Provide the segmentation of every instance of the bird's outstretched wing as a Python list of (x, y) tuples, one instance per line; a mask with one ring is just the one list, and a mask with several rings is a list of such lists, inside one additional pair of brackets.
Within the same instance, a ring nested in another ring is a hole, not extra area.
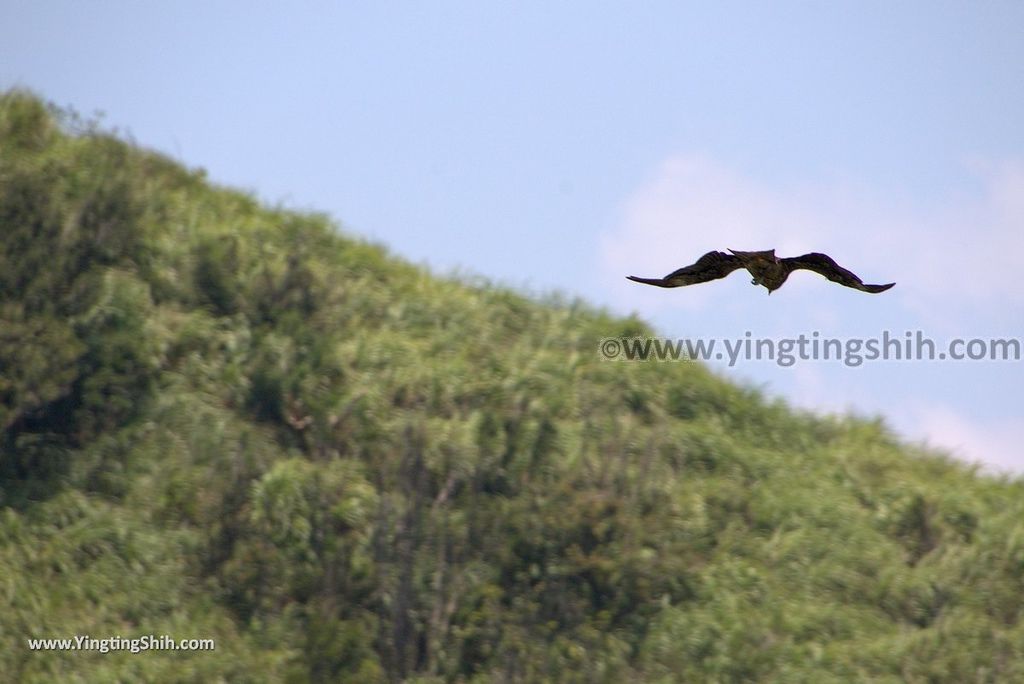
[(669, 274), (663, 278), (642, 278), (634, 276), (626, 276), (632, 281), (661, 287), (670, 288), (695, 284), (723, 278), (742, 266), (741, 260), (734, 255), (712, 250), (699, 258), (694, 264), (683, 267)]
[(850, 271), (840, 266), (830, 256), (820, 253), (809, 253), (801, 256), (781, 259), (781, 262), (791, 271), (801, 269), (811, 270), (827, 278), (832, 281), (848, 287), (871, 293), (880, 293), (893, 287), (895, 283), (890, 283), (882, 285), (863, 283), (859, 277)]

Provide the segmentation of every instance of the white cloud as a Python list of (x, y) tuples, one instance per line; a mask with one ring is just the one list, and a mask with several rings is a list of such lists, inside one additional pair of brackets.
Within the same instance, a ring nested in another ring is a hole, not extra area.
[(991, 471), (1024, 474), (1024, 424), (1018, 419), (971, 421), (951, 407), (942, 405), (920, 405), (910, 412), (910, 421), (913, 433), (928, 435), (927, 443), (948, 450), (955, 456), (964, 460), (982, 463)]
[[(675, 156), (662, 163), (650, 180), (625, 200), (618, 228), (601, 236), (602, 255), (614, 302), (632, 302), (623, 274), (663, 275), (712, 249), (776, 249), (781, 256), (815, 250), (829, 253), (869, 281), (892, 279), (900, 283), (898, 296), (916, 311), (948, 313), (950, 306), (967, 310), (1024, 308), (1024, 293), (1018, 263), (1024, 251), (1024, 164), (971, 162), (966, 169), (981, 181), (979, 192), (947, 198), (941, 207), (916, 207), (902, 197), (883, 197), (866, 186), (838, 180), (797, 185), (757, 180), (702, 156)], [(658, 300), (662, 305), (701, 310), (726, 292), (719, 287), (718, 292), (705, 288), (682, 297)], [(786, 287), (793, 293), (820, 286), (810, 278), (794, 278)]]
[[(618, 301), (626, 301), (630, 285), (622, 279), (623, 274), (659, 276), (694, 260), (706, 251), (729, 248), (748, 250), (776, 248), (780, 254), (796, 252), (809, 248), (810, 244), (803, 236), (814, 230), (815, 219), (796, 199), (763, 187), (708, 159), (699, 157), (675, 157), (664, 162), (650, 182), (636, 192), (626, 201), (619, 230), (602, 236), (601, 243), (604, 265), (609, 274), (614, 274)], [(710, 291), (703, 289), (674, 300), (674, 305), (700, 309), (712, 299)]]

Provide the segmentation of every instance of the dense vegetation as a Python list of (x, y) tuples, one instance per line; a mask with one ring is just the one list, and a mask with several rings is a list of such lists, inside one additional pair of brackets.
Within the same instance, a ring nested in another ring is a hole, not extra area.
[[(596, 349), (600, 337), (647, 333), (644, 324), (556, 298), (540, 301), (482, 282), (436, 277), (343, 234), (323, 216), (275, 210), (42, 103), (29, 93), (0, 94), (0, 610), (0, 673), (18, 681), (606, 681), (1024, 681), (1024, 484), (987, 478), (934, 452), (899, 443), (879, 421), (802, 414), (721, 379), (697, 364), (602, 363)], [(216, 638), (216, 652), (32, 652), (27, 637), (133, 637)]]

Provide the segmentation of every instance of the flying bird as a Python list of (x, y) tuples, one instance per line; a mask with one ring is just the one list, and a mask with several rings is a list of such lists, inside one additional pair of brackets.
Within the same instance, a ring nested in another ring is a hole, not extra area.
[(803, 269), (813, 271), (839, 284), (870, 293), (878, 293), (890, 289), (895, 283), (881, 285), (864, 283), (857, 275), (839, 265), (828, 255), (814, 252), (795, 257), (780, 258), (775, 255), (775, 250), (744, 252), (730, 249), (728, 253), (712, 251), (705, 254), (693, 264), (679, 269), (661, 278), (644, 278), (628, 275), (629, 280), (659, 287), (670, 288), (696, 284), (723, 278), (738, 269), (745, 268), (752, 276), (752, 284), (765, 286), (769, 295), (783, 285), (794, 270)]

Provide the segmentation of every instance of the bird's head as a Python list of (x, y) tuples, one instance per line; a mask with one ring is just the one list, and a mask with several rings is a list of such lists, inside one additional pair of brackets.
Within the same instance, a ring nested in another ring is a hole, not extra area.
[(774, 284), (766, 282), (761, 281), (756, 277), (751, 278), (751, 284), (755, 286), (761, 285), (765, 287), (769, 295), (774, 291), (780, 288), (782, 284)]

